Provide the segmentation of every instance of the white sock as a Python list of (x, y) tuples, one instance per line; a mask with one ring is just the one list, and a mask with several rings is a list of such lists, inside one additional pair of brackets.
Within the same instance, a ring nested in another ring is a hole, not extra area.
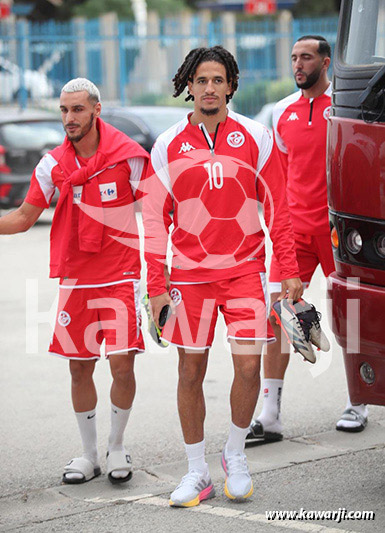
[[(90, 461), (96, 466), (99, 464), (97, 448), (96, 414), (96, 409), (85, 412), (75, 412), (83, 446), (83, 456)], [(80, 479), (84, 476), (79, 473), (67, 473), (66, 477), (70, 479)]]
[(230, 424), (230, 430), (228, 439), (226, 445), (226, 453), (232, 454), (233, 453), (244, 453), (245, 441), (246, 437), (249, 432), (249, 426), (246, 428), (241, 428), (237, 426), (232, 422)]
[(124, 431), (125, 431), (132, 408), (126, 409), (122, 409), (118, 407), (111, 403), (111, 428), (108, 445), (108, 451), (119, 451), (124, 449), (123, 442)]
[(98, 463), (97, 438), (96, 421), (96, 409), (85, 412), (75, 412), (79, 428), (83, 446), (83, 457), (89, 459), (93, 464), (97, 465)]
[(203, 439), (202, 441), (197, 443), (191, 444), (185, 444), (185, 448), (188, 461), (188, 465), (189, 471), (193, 470), (198, 471), (204, 473), (208, 470), (208, 466), (205, 460), (205, 440)]
[[(124, 451), (123, 441), (124, 433), (131, 412), (131, 408), (127, 409), (122, 409), (118, 407), (111, 403), (111, 429), (109, 438), (108, 449), (109, 452), (116, 451)], [(115, 470), (111, 473), (111, 477), (120, 478), (125, 478), (127, 475), (127, 471)]]
[(281, 402), (283, 385), (284, 381), (280, 379), (275, 379), (265, 378), (263, 381), (263, 386), (264, 396), (262, 412), (257, 418), (262, 424), (265, 430), (281, 433), (282, 431), (282, 426), (280, 414), (281, 408)]
[(357, 412), (363, 416), (367, 417), (368, 413), (367, 405), (366, 404), (352, 405), (350, 399), (349, 395), (348, 394), (347, 404), (345, 409), (353, 409)]
[[(364, 404), (356, 405), (352, 405), (350, 399), (349, 395), (348, 394), (347, 402), (345, 410), (348, 409), (352, 409), (358, 413), (366, 418), (367, 418), (368, 414), (368, 410), (366, 405)], [(338, 428), (339, 427), (356, 427), (360, 426), (360, 422), (358, 421), (348, 420), (344, 420), (340, 419), (337, 423)]]

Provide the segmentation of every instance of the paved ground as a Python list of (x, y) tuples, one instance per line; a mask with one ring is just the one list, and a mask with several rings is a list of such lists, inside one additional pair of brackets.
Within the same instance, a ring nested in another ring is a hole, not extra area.
[[(323, 354), (315, 366), (303, 363), (296, 354), (292, 357), (285, 384), (283, 400), (284, 442), (248, 449), (248, 455), (255, 485), (255, 494), (249, 502), (239, 505), (227, 501), (223, 493), (223, 476), (219, 464), (219, 456), (228, 431), (229, 419), (228, 393), (232, 375), (230, 358), (224, 338), (223, 322), (219, 324), (205, 384), (207, 405), (206, 438), (212, 475), (219, 496), (195, 510), (176, 510), (167, 508), (168, 495), (185, 471), (186, 467), (176, 407), (176, 354), (173, 348), (160, 350), (147, 338), (147, 353), (138, 357), (136, 364), (138, 391), (126, 438), (135, 465), (135, 475), (126, 487), (112, 487), (104, 476), (81, 487), (60, 486), (63, 465), (71, 458), (79, 454), (80, 442), (70, 403), (68, 363), (45, 353), (51, 332), (48, 323), (35, 327), (36, 318), (47, 320), (44, 315), (54, 304), (57, 282), (48, 278), (48, 224), (41, 223), (25, 234), (0, 238), (1, 311), (0, 330), (0, 416), (2, 461), (0, 465), (0, 531), (119, 531), (126, 528), (136, 532), (165, 531), (264, 531), (296, 530), (331, 533), (335, 530), (372, 532), (383, 531), (385, 429), (382, 407), (370, 407), (370, 424), (364, 433), (356, 435), (342, 434), (334, 430), (335, 423), (346, 403), (346, 387), (341, 351), (334, 342), (330, 354)], [(266, 522), (266, 510), (337, 510), (341, 507), (353, 511), (367, 510), (376, 512), (376, 521), (309, 521)], [(98, 415), (99, 454), (104, 458), (109, 428), (109, 387), (111, 382), (106, 361), (98, 363), (95, 376), (99, 394)], [(307, 296), (321, 311), (326, 312), (322, 276), (319, 271)]]
[[(383, 531), (385, 486), (383, 469), (385, 425), (373, 425), (365, 432), (355, 437), (354, 442), (347, 435), (328, 432), (306, 438), (286, 440), (272, 445), (248, 449), (249, 465), (254, 478), (255, 494), (249, 501), (242, 503), (231, 502), (223, 495), (223, 476), (219, 465), (220, 454), (213, 454), (208, 458), (217, 496), (194, 509), (173, 509), (168, 507), (168, 495), (184, 472), (184, 462), (149, 467), (144, 471), (137, 471), (128, 486), (114, 487), (103, 477), (81, 486), (58, 486), (42, 490), (28, 491), (9, 497), (0, 499), (0, 531), (24, 530), (30, 532), (55, 531), (110, 532), (121, 531), (125, 528), (135, 532), (163, 532), (218, 531), (232, 532), (240, 530), (248, 532), (295, 531), (334, 533), (348, 531), (374, 533)], [(314, 520), (314, 511), (339, 511), (370, 511), (374, 515), (372, 520)], [(266, 511), (286, 511), (309, 512), (309, 518), (305, 520), (267, 520)]]

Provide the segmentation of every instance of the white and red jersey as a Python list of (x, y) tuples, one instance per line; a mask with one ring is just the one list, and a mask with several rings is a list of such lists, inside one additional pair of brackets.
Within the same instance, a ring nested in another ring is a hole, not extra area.
[(331, 104), (331, 83), (325, 93), (316, 98), (305, 98), (300, 90), (277, 102), (273, 111), (273, 126), (276, 143), (280, 152), (283, 165), (287, 179), (287, 200), (294, 231), (301, 234), (315, 235), (329, 233), (326, 172), (326, 145), (327, 125)]
[[(145, 157), (134, 157), (106, 168), (93, 178), (98, 181), (104, 215), (104, 228), (101, 252), (96, 254), (79, 251), (78, 235), (79, 207), (82, 195), (82, 186), (73, 186), (73, 193), (72, 228), (65, 268), (65, 278), (69, 278), (68, 283), (73, 284), (75, 279), (78, 287), (84, 286), (107, 285), (140, 278), (140, 261), (138, 231), (135, 215), (134, 204), (139, 183), (146, 171), (147, 162)], [(56, 187), (60, 190), (63, 183), (63, 175), (57, 162), (51, 154), (46, 154), (41, 160), (33, 172), (31, 183), (25, 201), (33, 205), (48, 209)], [(87, 160), (76, 158), (78, 167), (85, 165)], [(66, 279), (62, 279), (61, 284), (66, 285)], [(94, 218), (97, 219), (97, 211)]]
[(253, 272), (265, 272), (264, 234), (259, 221), (258, 202), (262, 203), (266, 222), (273, 242), (274, 251), (279, 260), (283, 279), (298, 277), (298, 268), (295, 255), (293, 234), (286, 200), (285, 181), (279, 156), (270, 134), (264, 126), (229, 110), (226, 120), (218, 125), (216, 133), (210, 135), (203, 124), (192, 125), (188, 117), (160, 135), (153, 148), (145, 185), (143, 208), (146, 260), (148, 264), (148, 290), (151, 297), (165, 292), (164, 266), (169, 229), (172, 221), (174, 225), (171, 238), (173, 255), (171, 280), (178, 283), (207, 282), (237, 277)]

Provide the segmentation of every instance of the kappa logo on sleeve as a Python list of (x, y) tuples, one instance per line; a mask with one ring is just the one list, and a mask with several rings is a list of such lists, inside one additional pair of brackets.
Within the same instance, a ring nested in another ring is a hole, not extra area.
[(116, 182), (110, 182), (112, 183), (101, 184), (99, 185), (102, 203), (103, 202), (111, 201), (117, 199), (117, 189)]
[(290, 121), (299, 120), (299, 118), (296, 112), (292, 112), (287, 119), (287, 121)]
[(178, 154), (184, 153), (188, 152), (192, 150), (195, 150), (196, 148), (192, 146), (189, 142), (183, 142), (179, 151)]

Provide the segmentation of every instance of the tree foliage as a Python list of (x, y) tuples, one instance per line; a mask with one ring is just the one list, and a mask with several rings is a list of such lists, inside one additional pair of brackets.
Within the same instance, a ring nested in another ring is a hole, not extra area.
[(147, 0), (148, 10), (153, 10), (158, 12), (161, 17), (167, 15), (169, 15), (187, 8), (187, 2), (184, 0)]
[(313, 0), (298, 0), (293, 9), (293, 13), (294, 17), (330, 15), (334, 13), (337, 14), (339, 10), (340, 6), (340, 0), (322, 0), (322, 2), (318, 2)]
[(110, 12), (115, 12), (119, 18), (133, 18), (133, 14), (130, 0), (87, 0), (81, 5), (77, 6), (74, 10), (74, 14), (77, 16), (81, 16), (89, 18), (96, 18), (105, 13)]
[[(51, 19), (64, 20), (69, 19), (74, 16), (83, 16), (89, 18), (96, 18), (101, 15), (108, 12), (116, 12), (119, 18), (133, 18), (133, 13), (130, 0), (63, 0), (61, 5), (55, 5), (48, 0), (14, 0), (14, 3), (33, 4), (33, 9), (28, 18), (32, 20), (44, 20)], [(322, 2), (311, 0), (298, 0), (292, 10), (295, 17), (308, 16), (318, 16), (335, 14), (339, 11), (341, 0), (322, 0)], [(161, 17), (176, 13), (186, 8), (195, 9), (198, 0), (146, 0), (148, 9), (158, 12)], [(242, 13), (238, 14), (242, 19)]]
[[(74, 12), (78, 16), (83, 16), (89, 18), (95, 18), (107, 12), (115, 12), (119, 18), (133, 18), (133, 13), (130, 0), (86, 0), (83, 4), (75, 8)], [(163, 16), (177, 12), (186, 8), (186, 2), (183, 0), (147, 0), (147, 6), (148, 10), (153, 10), (158, 12), (160, 16)]]
[(28, 16), (28, 20), (39, 21), (44, 21), (49, 19), (66, 20), (73, 16), (73, 11), (75, 6), (81, 4), (86, 0), (66, 0), (60, 5), (55, 5), (47, 0), (14, 0), (14, 4), (33, 4), (32, 10)]
[[(14, 0), (14, 3), (33, 4), (33, 9), (28, 17), (30, 20), (41, 21), (50, 19), (63, 20), (67, 20), (75, 16), (83, 16), (89, 18), (96, 18), (105, 13), (110, 12), (115, 12), (120, 19), (129, 18), (133, 18), (133, 13), (130, 0), (64, 0), (61, 5), (57, 5), (47, 0)], [(148, 10), (153, 10), (159, 13), (160, 17), (176, 13), (184, 9), (194, 7), (195, 0), (147, 0), (147, 4)]]

